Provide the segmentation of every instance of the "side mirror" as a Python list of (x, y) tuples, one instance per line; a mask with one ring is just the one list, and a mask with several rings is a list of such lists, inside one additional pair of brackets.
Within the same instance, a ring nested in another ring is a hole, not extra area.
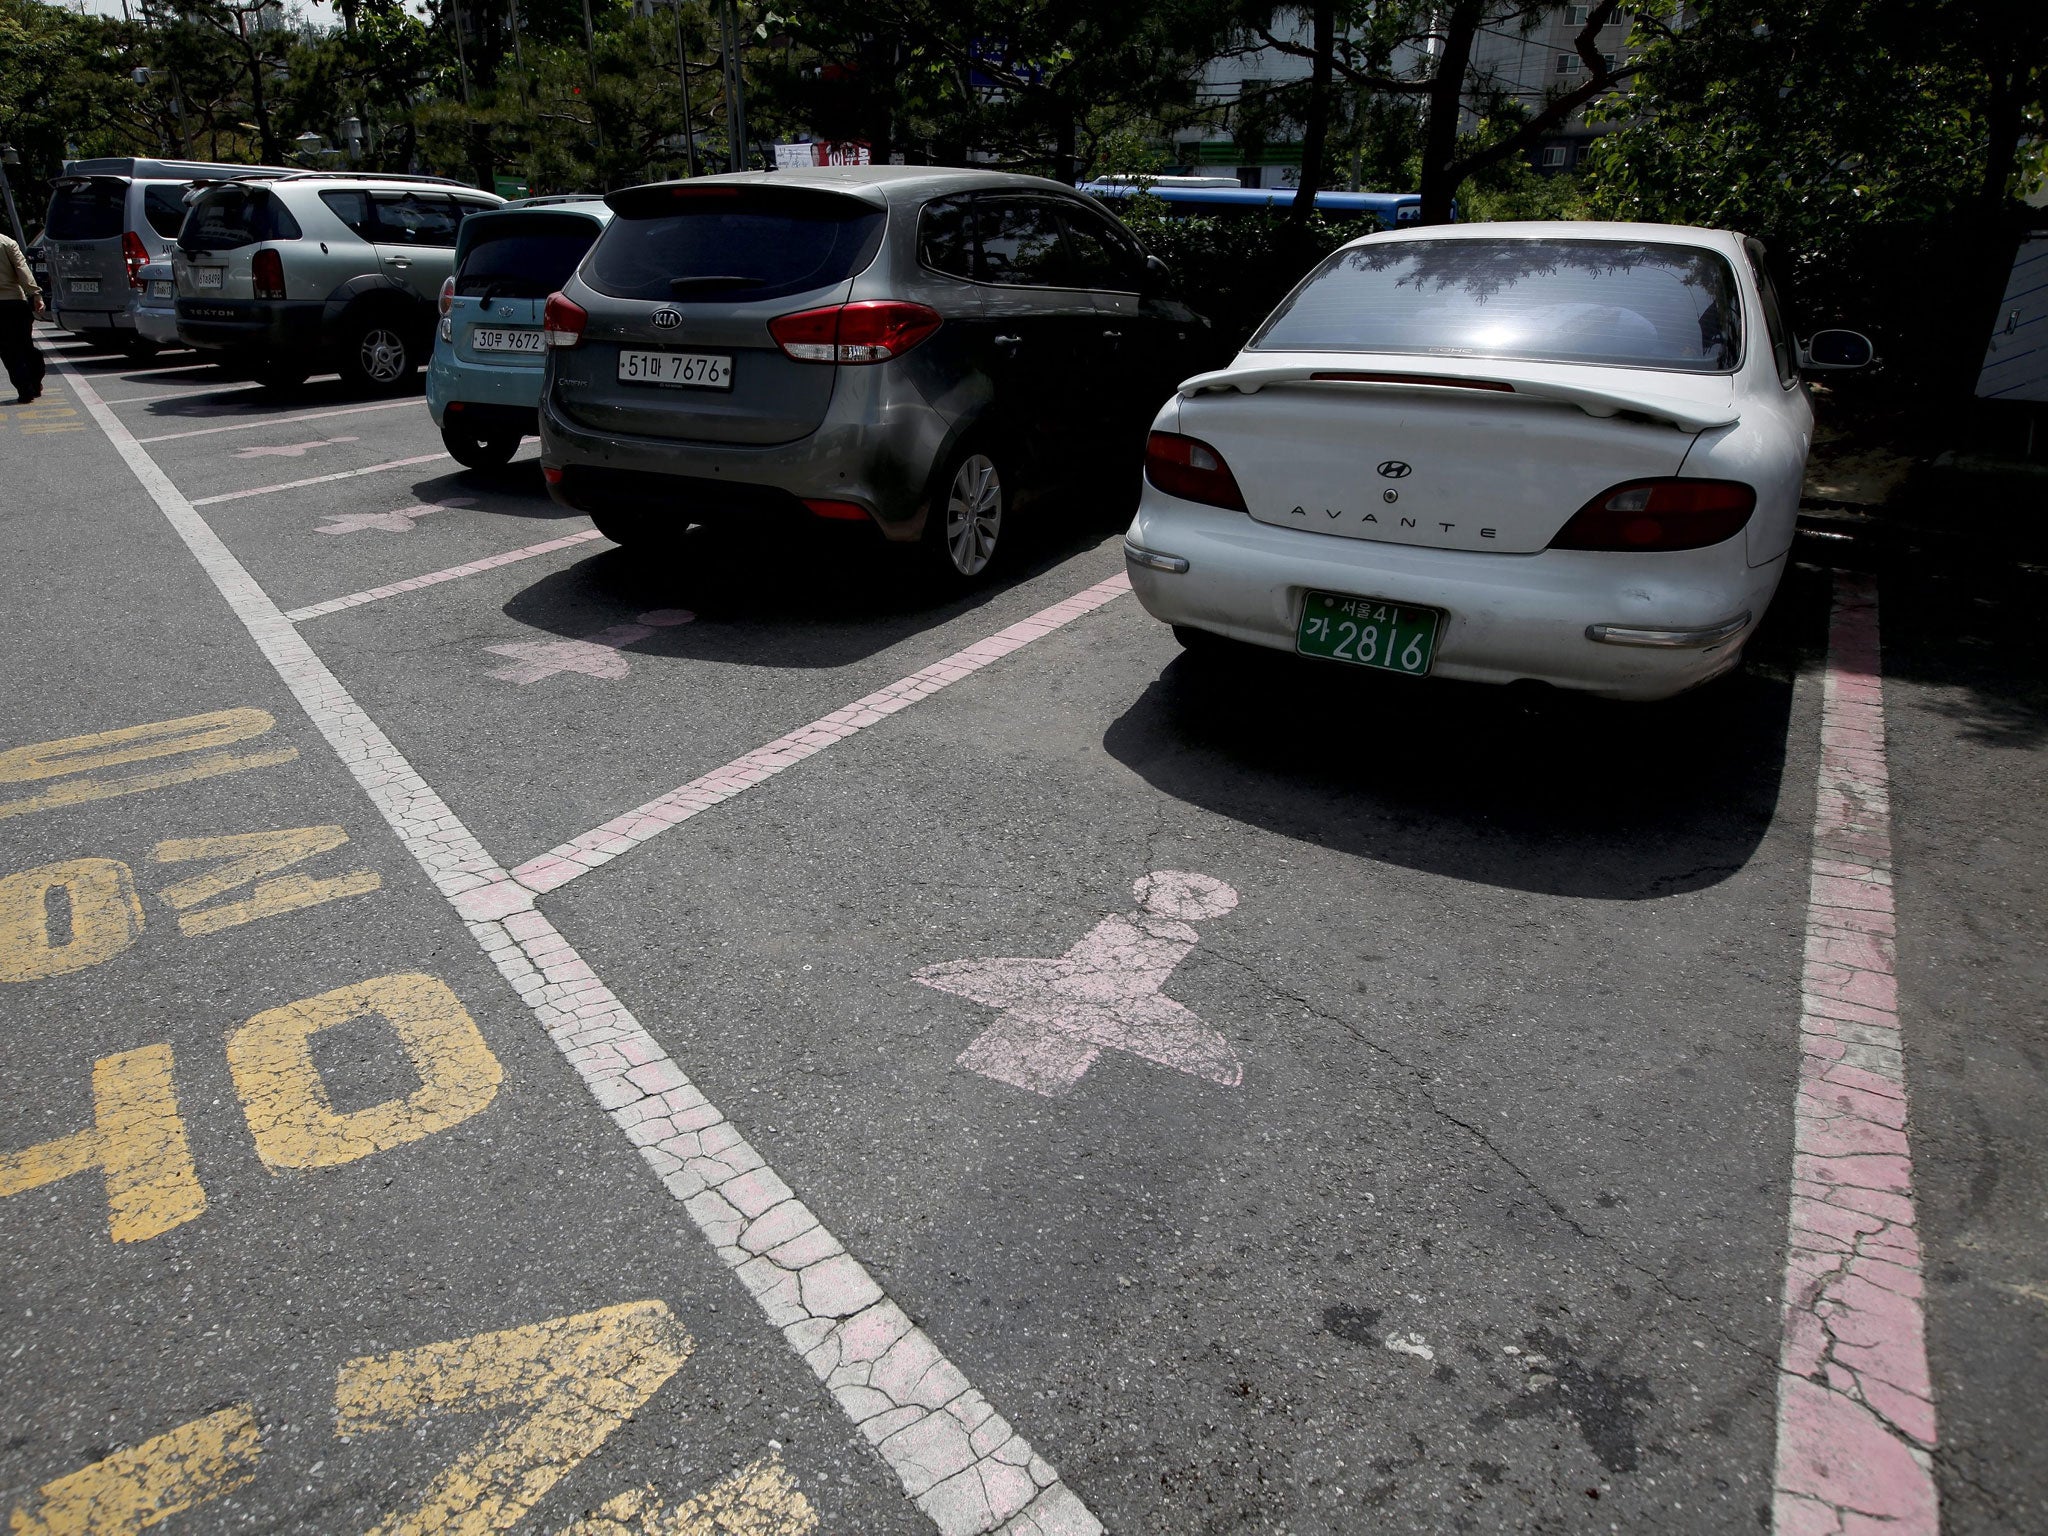
[(1831, 329), (1817, 332), (1805, 342), (1798, 345), (1798, 362), (1802, 371), (1833, 371), (1858, 369), (1869, 365), (1874, 359), (1874, 347), (1868, 338), (1859, 332), (1843, 329)]
[(1158, 256), (1149, 254), (1146, 258), (1142, 292), (1145, 297), (1158, 297), (1165, 294), (1171, 286), (1172, 275), (1171, 268)]

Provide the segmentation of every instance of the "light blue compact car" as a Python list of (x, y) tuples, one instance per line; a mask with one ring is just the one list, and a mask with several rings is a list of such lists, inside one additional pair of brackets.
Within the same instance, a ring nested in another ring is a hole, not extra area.
[(501, 466), (515, 454), (523, 436), (537, 432), (537, 408), (544, 377), (543, 307), (547, 296), (564, 285), (613, 213), (595, 193), (528, 198), (465, 218), (460, 228), (454, 270), (439, 296), (441, 317), (426, 380), (426, 399), (449, 453), (472, 469)]

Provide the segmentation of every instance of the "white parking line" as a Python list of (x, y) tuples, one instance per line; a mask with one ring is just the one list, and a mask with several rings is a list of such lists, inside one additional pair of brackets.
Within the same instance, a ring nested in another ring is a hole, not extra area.
[(138, 439), (139, 443), (146, 445), (192, 437), (245, 430), (257, 427), (321, 420), (331, 418), (407, 407), (422, 408), (423, 402), (414, 398), (282, 416), (261, 416), (219, 426), (166, 433)]
[(216, 386), (182, 389), (103, 400), (103, 404), (110, 406), (122, 406), (193, 397), (204, 395), (218, 395), (243, 392), (260, 389), (264, 386), (251, 382), (242, 383), (228, 382)]
[(912, 705), (1131, 590), (1127, 576), (1121, 572), (906, 677), (748, 753), (515, 868), (510, 878), (536, 895), (554, 890), (688, 819), (755, 786), (834, 744)]
[(77, 380), (82, 401), (318, 729), (612, 1119), (633, 1143), (792, 1348), (798, 1352), (944, 1536), (1101, 1536), (1101, 1523), (824, 1226), (553, 927), (340, 684), (240, 562), (77, 371), (60, 362)]
[(447, 452), (436, 452), (372, 465), (347, 471), (336, 472), (283, 483), (192, 499), (188, 504), (197, 507), (217, 504), (298, 489), (321, 484), (444, 460), (453, 459)]
[(552, 540), (469, 562), (395, 583), (347, 595), (286, 612), (283, 616), (295, 624), (397, 595), (454, 580), (602, 538), (595, 528)]

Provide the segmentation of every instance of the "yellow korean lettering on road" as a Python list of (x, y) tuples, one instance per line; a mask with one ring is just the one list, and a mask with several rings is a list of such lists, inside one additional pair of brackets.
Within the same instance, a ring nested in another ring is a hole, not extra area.
[(129, 866), (117, 860), (82, 858), (47, 864), (0, 878), (0, 981), (23, 982), (72, 973), (103, 963), (130, 947), (145, 925)]
[(172, 1050), (161, 1043), (99, 1059), (92, 1070), (93, 1125), (24, 1150), (0, 1156), (0, 1198), (23, 1193), (96, 1168), (102, 1174), (109, 1211), (109, 1232), (116, 1243), (152, 1239), (203, 1214), (207, 1201), (196, 1171), (172, 1082)]
[(772, 1453), (733, 1472), (701, 1494), (672, 1505), (651, 1485), (616, 1496), (596, 1511), (563, 1528), (556, 1536), (809, 1536), (819, 1525), (819, 1517), (777, 1455)]
[(9, 1524), (13, 1536), (133, 1536), (251, 1481), (260, 1452), (260, 1432), (250, 1408), (237, 1404), (181, 1426), (44, 1485), (26, 1505), (15, 1507)]
[[(0, 802), (0, 819), (100, 800), (291, 761), (299, 756), (296, 746), (237, 753), (226, 748), (269, 732), (277, 722), (269, 712), (254, 708), (235, 708), (39, 743), (0, 751), (0, 785), (48, 783), (46, 788)], [(140, 773), (108, 775), (101, 770), (177, 756), (187, 761)]]
[[(381, 876), (372, 870), (356, 870), (335, 877), (316, 878), (301, 874), (262, 878), (348, 842), (348, 833), (337, 824), (221, 836), (165, 840), (156, 846), (153, 857), (160, 864), (213, 859), (223, 861), (215, 868), (167, 887), (158, 894), (177, 913), (180, 931), (189, 936), (205, 935), (264, 918), (381, 888)], [(253, 881), (253, 889), (247, 897), (202, 908), (202, 904)]]
[[(467, 1010), (446, 984), (429, 975), (414, 973), (381, 977), (260, 1013), (228, 1036), (227, 1059), (259, 1157), (273, 1171), (337, 1166), (435, 1134), (476, 1115), (494, 1100), (503, 1070)], [(380, 1018), (391, 1028), (421, 1081), (411, 1094), (345, 1113), (334, 1110), (310, 1051), (314, 1035), (363, 1018)]]
[(434, 1479), (416, 1507), (386, 1516), (369, 1536), (480, 1536), (512, 1527), (561, 1479), (627, 1421), (688, 1359), (695, 1345), (662, 1301), (649, 1299), (507, 1330), (351, 1360), (341, 1367), (336, 1390), (336, 1434), (347, 1436), (406, 1427), (435, 1412), (478, 1412), (504, 1416), (485, 1436)]

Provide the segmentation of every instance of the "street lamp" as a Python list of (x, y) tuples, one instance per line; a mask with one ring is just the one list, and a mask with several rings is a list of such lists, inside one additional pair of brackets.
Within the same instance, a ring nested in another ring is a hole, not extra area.
[(359, 159), (363, 148), (364, 136), (363, 126), (360, 120), (352, 115), (343, 119), (337, 127), (351, 165)]

